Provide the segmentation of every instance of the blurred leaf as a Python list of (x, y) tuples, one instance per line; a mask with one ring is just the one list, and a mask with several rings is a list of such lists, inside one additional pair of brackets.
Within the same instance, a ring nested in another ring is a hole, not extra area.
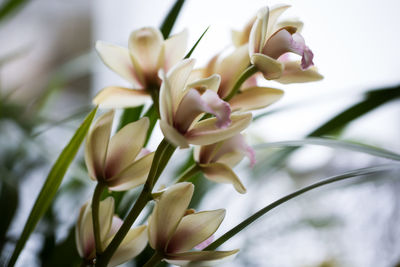
[(327, 178), (315, 183), (298, 190), (288, 195), (287, 195), (268, 205), (252, 215), (230, 230), (212, 243), (207, 247), (203, 250), (214, 250), (248, 226), (255, 221), (273, 209), (296, 197), (301, 195), (309, 191), (320, 187), (326, 185), (347, 179), (352, 178), (386, 172), (400, 169), (400, 165), (390, 164), (392, 165), (383, 165), (372, 167), (358, 169), (338, 175)]
[(208, 30), (209, 29), (209, 25), (199, 38), (196, 42), (191, 49), (184, 58), (185, 59), (190, 58), (191, 55), (194, 51), (197, 46), (200, 42), (203, 37)]
[(125, 126), (130, 123), (138, 120), (139, 119), (142, 112), (144, 106), (143, 105), (139, 106), (130, 108), (125, 108), (121, 116), (120, 121), (118, 126), (118, 130), (122, 129)]
[(97, 109), (96, 107), (86, 118), (62, 152), (53, 166), (39, 194), (26, 223), (20, 238), (17, 243), (9, 263), (8, 266), (14, 266), (18, 257), (30, 235), (33, 231), (37, 223), (44, 214), (50, 205), (57, 191), (68, 168), (75, 156), (88, 131), (92, 121), (96, 113)]
[(161, 32), (163, 35), (164, 39), (166, 39), (168, 38), (175, 23), (178, 16), (185, 1), (186, 0), (176, 0), (175, 4), (174, 4), (165, 18), (160, 28)]
[(151, 105), (147, 111), (144, 116), (149, 118), (149, 127), (146, 138), (144, 146), (146, 146), (147, 145), (152, 133), (156, 123), (157, 123), (158, 117), (158, 115), (156, 109), (155, 110), (154, 105)]
[(18, 204), (19, 200), (18, 195), (17, 185), (10, 184), (3, 179), (1, 179), (0, 204), (1, 215), (0, 226), (0, 254), (6, 242), (6, 237), (7, 231), (14, 217)]
[(393, 152), (363, 144), (359, 144), (345, 141), (325, 138), (308, 138), (304, 140), (283, 141), (279, 142), (274, 142), (259, 144), (252, 147), (255, 149), (275, 148), (284, 147), (300, 147), (306, 145), (317, 145), (330, 147), (337, 148), (342, 148), (350, 150), (364, 153), (393, 160), (400, 161), (400, 155)]
[(19, 9), (29, 2), (29, 0), (6, 0), (1, 4), (0, 9), (0, 22), (9, 16), (10, 16), (14, 13)]

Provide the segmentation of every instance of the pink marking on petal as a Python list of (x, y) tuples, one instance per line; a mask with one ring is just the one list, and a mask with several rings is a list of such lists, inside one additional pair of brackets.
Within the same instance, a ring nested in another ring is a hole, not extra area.
[(224, 101), (219, 97), (217, 93), (211, 90), (207, 90), (202, 94), (202, 98), (210, 109), (211, 109), (209, 113), (214, 114), (217, 119), (216, 126), (219, 128), (224, 128), (228, 127), (231, 123), (230, 115), (231, 113), (231, 109), (229, 103), (228, 103)]
[(212, 243), (214, 240), (214, 235), (211, 235), (209, 238), (199, 244), (194, 247), (195, 249), (202, 250)]
[(138, 160), (143, 157), (151, 153), (151, 151), (146, 148), (142, 148), (138, 155), (137, 156), (135, 160)]
[(256, 162), (255, 150), (250, 146), (246, 144), (247, 145), (246, 150), (246, 155), (250, 160), (250, 167), (254, 167), (254, 166)]
[(291, 44), (292, 48), (292, 51), (302, 56), (301, 64), (302, 70), (306, 69), (311, 66), (314, 65), (313, 60), (313, 54), (311, 50), (310, 50), (308, 46), (306, 46), (304, 38), (298, 33), (296, 33), (292, 35), (292, 40)]
[(301, 62), (301, 66), (303, 70), (304, 70), (314, 65), (313, 60), (313, 56), (314, 56), (312, 51), (307, 47), (306, 47), (303, 53)]

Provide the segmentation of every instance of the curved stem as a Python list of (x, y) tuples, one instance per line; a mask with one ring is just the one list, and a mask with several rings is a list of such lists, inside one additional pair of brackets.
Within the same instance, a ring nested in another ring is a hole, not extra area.
[(258, 71), (258, 70), (255, 65), (250, 65), (249, 67), (245, 69), (236, 82), (234, 86), (228, 96), (223, 99), (226, 101), (228, 101), (232, 99), (239, 90), (243, 83), (254, 74)]
[(196, 174), (200, 171), (200, 167), (196, 164), (193, 164), (193, 165), (186, 169), (180, 176), (175, 183), (175, 184), (186, 181)]
[(92, 217), (94, 236), (95, 242), (96, 254), (100, 254), (102, 252), (102, 248), (100, 234), (99, 213), (100, 199), (101, 195), (105, 188), (105, 185), (99, 182), (98, 182), (95, 188), (95, 190), (92, 199)]
[(151, 258), (147, 261), (143, 267), (151, 267), (156, 266), (160, 263), (163, 258), (163, 256), (156, 252), (155, 252)]

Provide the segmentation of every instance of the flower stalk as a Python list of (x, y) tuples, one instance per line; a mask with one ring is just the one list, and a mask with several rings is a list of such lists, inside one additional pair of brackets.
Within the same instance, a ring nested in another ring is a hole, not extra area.
[(234, 86), (229, 94), (224, 100), (227, 101), (231, 100), (236, 94), (237, 93), (244, 82), (258, 71), (257, 67), (254, 65), (250, 65), (249, 67), (245, 69), (236, 82)]
[(151, 258), (147, 261), (143, 267), (152, 267), (156, 266), (160, 263), (163, 258), (162, 255), (161, 255), (157, 252), (155, 252)]
[(175, 183), (175, 184), (187, 181), (188, 180), (199, 172), (201, 171), (201, 170), (197, 164), (193, 164), (182, 173)]

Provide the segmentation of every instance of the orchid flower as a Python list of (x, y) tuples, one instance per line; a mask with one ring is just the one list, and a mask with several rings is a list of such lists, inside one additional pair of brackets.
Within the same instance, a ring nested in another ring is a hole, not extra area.
[[(215, 73), (220, 75), (221, 81), (217, 92), (220, 98), (223, 99), (227, 97), (231, 92), (236, 82), (242, 73), (250, 64), (250, 59), (248, 53), (248, 48), (247, 44), (235, 49), (235, 50), (227, 56), (222, 58), (218, 55), (212, 58), (206, 66), (205, 68), (195, 70), (193, 80), (197, 75), (197, 78), (203, 78)], [(256, 77), (253, 76), (242, 85), (238, 94), (228, 101), (231, 107), (232, 111), (243, 111), (259, 109), (268, 106), (277, 101), (283, 96), (283, 91), (275, 88), (257, 86)]]
[[(95, 241), (93, 228), (91, 202), (90, 201), (85, 204), (81, 208), (77, 223), (75, 230), (76, 244), (79, 255), (87, 261), (92, 262), (96, 255), (95, 246)], [(144, 249), (147, 244), (148, 239), (147, 236), (146, 226), (144, 225), (130, 229), (107, 266), (116, 266), (130, 260), (139, 254)], [(109, 197), (100, 202), (99, 211), (100, 233), (101, 247), (105, 248), (111, 241), (122, 224), (122, 220), (115, 215), (114, 214), (114, 199)]]
[(148, 118), (144, 117), (138, 121), (130, 123), (120, 130), (110, 139), (112, 124), (114, 113), (111, 111), (101, 116), (95, 123), (87, 137), (85, 149), (85, 159), (89, 174), (91, 179), (106, 184), (109, 189), (115, 191), (124, 191), (140, 185), (144, 183), (146, 179), (151, 166), (154, 154), (142, 148), (144, 144), (149, 124)]
[(220, 183), (231, 183), (237, 191), (242, 194), (246, 192), (246, 189), (232, 169), (235, 166), (242, 160), (244, 156), (248, 156), (252, 166), (255, 164), (255, 152), (250, 146), (246, 144), (244, 138), (240, 133), (232, 137), (214, 144), (203, 146), (195, 146), (194, 155), (195, 160), (205, 177), (212, 181)]
[(126, 48), (98, 41), (96, 45), (97, 52), (104, 63), (111, 69), (132, 84), (133, 89), (115, 86), (107, 87), (98, 93), (93, 100), (94, 104), (109, 108), (121, 108), (137, 106), (144, 104), (150, 98), (151, 90), (159, 90), (161, 81), (157, 74), (159, 70), (167, 71), (174, 65), (184, 57), (188, 35), (186, 30), (165, 40), (158, 29), (151, 27), (146, 27), (132, 32), (130, 36), (128, 49)]
[(191, 263), (197, 264), (203, 266), (210, 266), (210, 264), (216, 264), (223, 260), (233, 257), (239, 250), (223, 251), (192, 251), (193, 248), (210, 238), (218, 228), (222, 221), (225, 215), (225, 210), (221, 209), (217, 210), (194, 213), (190, 212), (186, 212), (194, 191), (194, 187), (192, 183), (183, 182), (172, 186), (166, 189), (158, 200), (150, 217), (148, 223), (148, 236), (150, 246), (169, 263), (180, 266), (185, 266)]
[[(219, 98), (217, 92), (220, 82), (220, 75), (215, 75), (189, 83), (188, 80), (195, 63), (193, 59), (187, 59), (182, 61), (175, 66), (165, 75), (160, 91), (160, 127), (165, 137), (173, 144), (180, 147), (185, 148), (190, 144), (201, 145), (211, 144), (225, 139), (235, 135), (244, 129), (250, 124), (252, 117), (251, 113), (241, 114), (231, 114), (231, 110), (228, 103)], [(214, 115), (216, 117), (200, 120), (205, 113)]]
[[(322, 77), (313, 66), (313, 53), (305, 43), (304, 39), (300, 33), (298, 27), (302, 27), (302, 24), (294, 20), (292, 25), (290, 21), (287, 21), (282, 24), (278, 24), (277, 21), (281, 14), (291, 6), (285, 5), (281, 5), (271, 9), (267, 7), (260, 9), (251, 30), (249, 38), (249, 50), (250, 60), (263, 74), (265, 78), (269, 80), (273, 79), (278, 81), (281, 76), (287, 76), (283, 81), (289, 81), (291, 77), (296, 78), (294, 82), (305, 82), (318, 80), (322, 79)], [(294, 63), (284, 64), (287, 63), (279, 58), (287, 53), (293, 53), (301, 56), (301, 61), (298, 68), (293, 68)], [(305, 70), (309, 71), (302, 73)]]

